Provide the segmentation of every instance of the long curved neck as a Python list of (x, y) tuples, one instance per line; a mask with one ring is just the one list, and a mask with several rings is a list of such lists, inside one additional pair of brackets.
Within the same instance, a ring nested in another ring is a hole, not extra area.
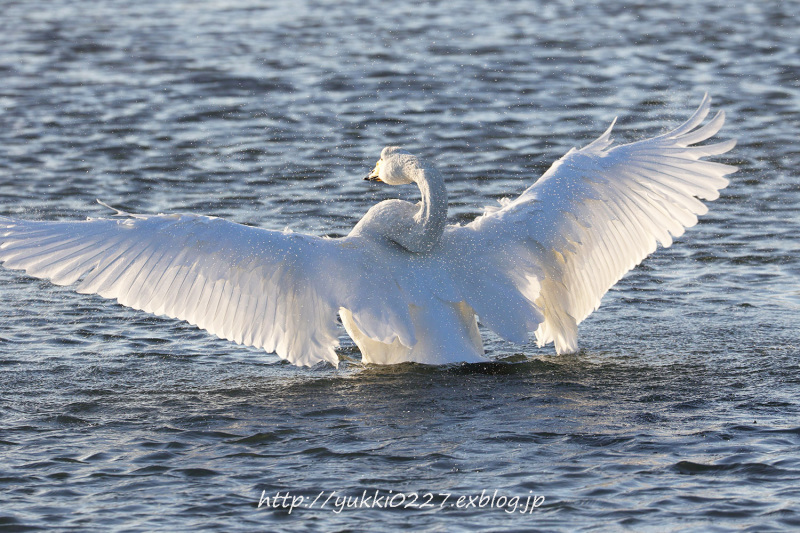
[(439, 243), (447, 222), (448, 200), (443, 176), (434, 168), (427, 165), (416, 169), (414, 181), (418, 184), (422, 198), (419, 209), (413, 218), (417, 225), (405, 241), (399, 243), (413, 252), (426, 252), (431, 250)]

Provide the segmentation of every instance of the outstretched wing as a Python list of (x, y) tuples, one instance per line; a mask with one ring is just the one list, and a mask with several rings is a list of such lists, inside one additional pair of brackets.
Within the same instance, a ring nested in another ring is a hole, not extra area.
[[(29, 274), (63, 286), (78, 282), (77, 292), (98, 294), (134, 308), (187, 321), (225, 339), (271, 351), (295, 364), (310, 366), (322, 360), (338, 365), (334, 349), (339, 343), (335, 316), (341, 306), (349, 308), (375, 337), (400, 336), (405, 343), (414, 340), (409, 318), (402, 314), (408, 305), (399, 305), (397, 288), (382, 282), (382, 277), (371, 272), (370, 262), (356, 243), (253, 228), (217, 218), (191, 215), (128, 215), (118, 219), (94, 219), (76, 222), (35, 222), (0, 217), (0, 260), (9, 268), (25, 270)], [(396, 310), (388, 319), (386, 310)]]
[(736, 145), (734, 140), (693, 147), (717, 133), (724, 123), (724, 112), (720, 112), (704, 126), (700, 127), (710, 108), (710, 98), (706, 94), (699, 108), (688, 121), (670, 132), (653, 138), (611, 148), (611, 127), (599, 138), (580, 150), (572, 150), (559, 160), (532, 186), (519, 197), (485, 213), (463, 229), (473, 233), (469, 238), (492, 242), (496, 252), (484, 259), (507, 274), (535, 311), (543, 315), (535, 334), (540, 346), (554, 341), (558, 354), (577, 351), (577, 325), (600, 305), (601, 298), (621, 277), (656, 249), (658, 241), (666, 248), (689, 227), (697, 224), (697, 216), (707, 213), (707, 207), (699, 199), (714, 201), (728, 182), (724, 176), (737, 170), (734, 166), (705, 161), (700, 158), (726, 153)]

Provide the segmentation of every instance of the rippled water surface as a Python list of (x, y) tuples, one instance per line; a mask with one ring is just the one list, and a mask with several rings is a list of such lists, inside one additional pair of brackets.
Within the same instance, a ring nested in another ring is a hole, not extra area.
[[(288, 2), (6, 1), (0, 5), (0, 214), (42, 219), (70, 219), (107, 214), (95, 199), (138, 212), (199, 211), (262, 227), (343, 236), (372, 204), (389, 197), (414, 197), (413, 188), (382, 188), (360, 180), (386, 144), (399, 144), (433, 161), (448, 176), (452, 222), (469, 220), (498, 198), (520, 192), (569, 148), (591, 141), (618, 115), (617, 140), (634, 140), (663, 131), (689, 114), (708, 90), (730, 117), (721, 137), (740, 139), (727, 161), (741, 168), (702, 222), (623, 279), (580, 329), (581, 353), (557, 358), (550, 348), (508, 345), (484, 332), (493, 363), (439, 368), (411, 365), (383, 368), (363, 367), (352, 344), (343, 340), (341, 368), (297, 369), (268, 354), (217, 340), (188, 325), (139, 313), (0, 269), (0, 530), (151, 531), (548, 530), (786, 530), (800, 527), (800, 386), (798, 372), (800, 184), (800, 58), (796, 11), (791, 2), (645, 2), (634, 4), (515, 1), (392, 3), (369, 0)], [(364, 493), (432, 495), (431, 507), (335, 509), (336, 498)], [(484, 492), (510, 498), (546, 497), (531, 513), (490, 505), (461, 508), (449, 504)], [(329, 498), (328, 507), (258, 508), (261, 494)]]

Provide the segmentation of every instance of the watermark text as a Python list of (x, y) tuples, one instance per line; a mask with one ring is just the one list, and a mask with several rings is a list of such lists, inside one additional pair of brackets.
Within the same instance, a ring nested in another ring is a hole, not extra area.
[(323, 490), (316, 494), (310, 495), (281, 491), (270, 494), (263, 490), (259, 499), (258, 508), (288, 511), (288, 515), (297, 509), (306, 509), (329, 510), (336, 514), (346, 511), (364, 509), (407, 509), (430, 510), (461, 509), (476, 509), (499, 510), (509, 514), (531, 514), (545, 503), (545, 496), (535, 494), (531, 490), (527, 496), (511, 496), (500, 494), (498, 490), (483, 490), (479, 493), (459, 495), (445, 492), (401, 492), (377, 490), (364, 490), (360, 495), (337, 490)]

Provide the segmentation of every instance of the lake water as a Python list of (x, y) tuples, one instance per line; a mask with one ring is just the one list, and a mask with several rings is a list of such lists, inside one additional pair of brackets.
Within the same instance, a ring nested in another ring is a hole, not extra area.
[(197, 211), (267, 228), (341, 236), (375, 203), (389, 197), (414, 198), (416, 189), (381, 187), (361, 181), (384, 145), (399, 144), (434, 162), (448, 177), (452, 222), (467, 222), (500, 197), (519, 193), (569, 148), (588, 143), (618, 115), (617, 140), (631, 141), (662, 132), (691, 114), (707, 90), (730, 117), (720, 137), (740, 140), (726, 161), (741, 167), (709, 214), (670, 249), (659, 251), (619, 283), (580, 329), (581, 353), (559, 357), (549, 348), (509, 345), (484, 332), (491, 363), (440, 368), (415, 365), (364, 368), (352, 343), (343, 340), (340, 368), (297, 369), (274, 356), (219, 340), (182, 323), (143, 314), (0, 269), (0, 531), (99, 531), (448, 531), (768, 531), (800, 528), (800, 337), (800, 179), (800, 54), (795, 3), (641, 2), (431, 1), (420, 5), (367, 1), (10, 1), (0, 1), (0, 214), (39, 219), (71, 219), (109, 214), (95, 199), (135, 212)]

